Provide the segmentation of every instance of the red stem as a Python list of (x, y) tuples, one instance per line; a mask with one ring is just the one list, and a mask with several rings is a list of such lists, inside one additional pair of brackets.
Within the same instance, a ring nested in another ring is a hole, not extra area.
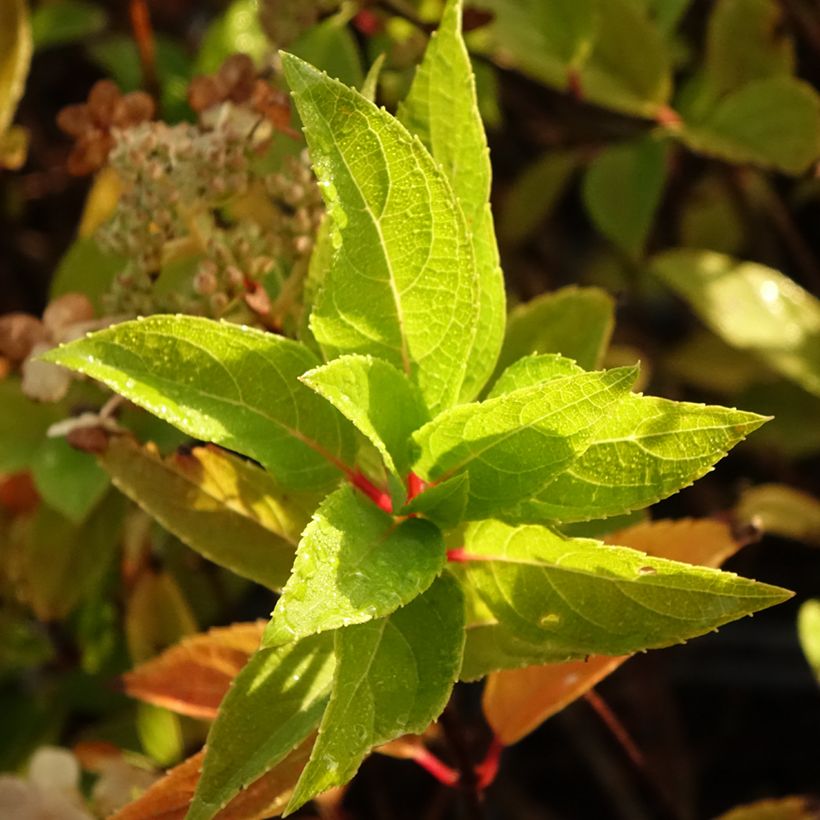
[(458, 782), (460, 777), (458, 772), (450, 767), (434, 755), (424, 747), (420, 747), (415, 752), (411, 759), (423, 768), (437, 780), (448, 787), (454, 787)]
[(423, 491), (427, 486), (426, 482), (413, 472), (411, 471), (407, 477), (407, 502), (409, 502)]
[(360, 472), (354, 470), (347, 473), (349, 479), (354, 486), (374, 501), (375, 504), (387, 513), (392, 515), (393, 511), (392, 499), (388, 493), (375, 486), (369, 479)]
[(494, 736), (490, 745), (484, 758), (475, 768), (478, 788), (483, 791), (494, 782), (499, 770), (501, 753), (504, 747), (498, 736)]

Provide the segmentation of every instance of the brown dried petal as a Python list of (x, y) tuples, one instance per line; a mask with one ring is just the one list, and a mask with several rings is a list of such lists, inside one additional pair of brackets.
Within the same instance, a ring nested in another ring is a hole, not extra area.
[(0, 354), (14, 362), (20, 362), (26, 358), (35, 344), (46, 341), (48, 335), (45, 327), (36, 317), (20, 312), (16, 312), (0, 317)]
[(57, 126), (65, 133), (76, 138), (80, 137), (93, 127), (92, 117), (86, 104), (75, 104), (66, 106), (59, 111), (57, 117)]
[(108, 449), (109, 435), (107, 431), (102, 427), (97, 426), (95, 427), (78, 427), (71, 430), (66, 434), (66, 439), (69, 444), (76, 449), (85, 452), (95, 454), (102, 454)]
[(263, 116), (279, 130), (287, 132), (291, 130), (291, 113), (289, 101), (287, 94), (272, 87), (263, 79), (256, 79), (250, 101), (253, 109)]
[(155, 114), (155, 104), (153, 98), (144, 91), (136, 91), (123, 96), (118, 102), (114, 110), (112, 124), (118, 127), (133, 126), (151, 120)]
[(270, 298), (264, 287), (256, 283), (254, 288), (248, 292), (244, 294), (244, 299), (249, 308), (257, 314), (261, 316), (266, 316), (270, 314), (271, 306)]
[(88, 96), (88, 108), (94, 121), (97, 126), (105, 129), (111, 126), (116, 107), (122, 95), (116, 84), (107, 78), (95, 83)]
[(68, 327), (74, 324), (90, 321), (94, 316), (94, 308), (89, 298), (83, 293), (67, 293), (52, 300), (46, 308), (43, 315), (43, 323), (52, 336), (56, 336), (60, 334)]
[(193, 78), (189, 85), (187, 95), (189, 104), (195, 112), (200, 113), (216, 105), (222, 101), (222, 90), (218, 82), (213, 77), (206, 75), (201, 75)]
[(79, 138), (67, 160), (67, 168), (70, 174), (77, 176), (83, 176), (95, 172), (104, 166), (113, 145), (113, 139), (109, 133), (96, 129)]
[(236, 103), (241, 103), (246, 101), (250, 98), (253, 91), (256, 78), (256, 70), (252, 60), (247, 54), (237, 53), (227, 58), (218, 72), (218, 76), (227, 91), (227, 98)]

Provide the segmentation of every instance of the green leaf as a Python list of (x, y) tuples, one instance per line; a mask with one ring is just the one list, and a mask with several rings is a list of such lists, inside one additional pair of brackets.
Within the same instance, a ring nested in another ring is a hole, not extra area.
[(82, 0), (62, 0), (41, 5), (33, 13), (31, 19), (32, 34), (34, 46), (37, 50), (78, 41), (99, 33), (107, 26), (107, 14), (99, 5)]
[(361, 94), (369, 101), (375, 103), (378, 91), (378, 85), (381, 74), (386, 58), (386, 53), (384, 52), (376, 57), (369, 69), (361, 85)]
[(651, 557), (632, 549), (607, 546), (589, 539), (569, 539), (541, 526), (511, 527), (496, 521), (483, 521), (468, 527), (464, 551), (475, 560), (466, 561), (466, 573), (499, 623), (503, 625), (519, 640), (580, 657), (592, 653), (616, 655), (670, 645), (705, 633), (725, 623), (788, 599), (793, 593), (716, 570)]
[(458, 584), (445, 574), (424, 594), (386, 618), (340, 630), (336, 634), (337, 664), (332, 693), (311, 758), (297, 785), (286, 812), (292, 812), (316, 795), (353, 777), (363, 759), (373, 747), (406, 733), (421, 733), (443, 711), (461, 666), (464, 637), (464, 603)]
[(263, 469), (214, 447), (201, 447), (163, 459), (151, 448), (144, 448), (126, 437), (113, 437), (100, 459), (101, 464), (119, 489), (182, 541), (209, 560), (272, 589), (281, 589), (289, 575), (299, 537), (318, 501), (316, 495), (283, 490)]
[(216, 443), (260, 461), (277, 479), (296, 489), (327, 487), (338, 474), (337, 470), (352, 457), (353, 442), (351, 433), (334, 410), (297, 380), (302, 373), (319, 364), (313, 353), (299, 343), (269, 333), (195, 317), (155, 316), (120, 324), (48, 352), (43, 358), (89, 375), (193, 437)]
[(650, 137), (636, 141), (613, 145), (604, 150), (590, 165), (584, 178), (583, 193), (585, 206), (598, 230), (627, 253), (636, 258), (642, 255), (656, 211), (661, 201), (666, 177), (667, 145)]
[(820, 396), (820, 301), (778, 271), (756, 263), (739, 261), (720, 254), (706, 251), (674, 250), (655, 257), (651, 265), (652, 271), (687, 301), (704, 322), (730, 345), (755, 354), (773, 369), (795, 381), (814, 395)]
[(453, 527), (460, 523), (463, 519), (469, 495), (469, 482), (467, 473), (461, 473), (441, 483), (429, 487), (415, 497), (400, 510), (400, 515), (421, 514), (443, 528)]
[(570, 286), (538, 297), (513, 309), (509, 316), (504, 344), (496, 369), (497, 374), (517, 360), (533, 353), (559, 353), (574, 360), (584, 369), (592, 369), (598, 366), (611, 337), (614, 321), (614, 302), (611, 296), (600, 288), (578, 288)]
[(816, 679), (820, 684), (820, 599), (813, 599), (803, 603), (799, 609), (797, 622), (798, 626), (798, 634), (801, 646)]
[(749, 163), (794, 174), (804, 172), (820, 156), (820, 99), (813, 87), (792, 77), (780, 75), (751, 82), (725, 97), (706, 115), (696, 121), (686, 123), (679, 133), (681, 140), (693, 150), (736, 163)]
[(672, 89), (672, 77), (669, 48), (659, 30), (645, 13), (629, 0), (600, 0), (597, 4), (597, 36), (590, 56), (580, 67), (580, 93), (584, 100), (624, 113), (652, 118), (668, 103)]
[(388, 615), (425, 591), (441, 571), (446, 560), (443, 538), (437, 527), (428, 521), (412, 518), (399, 523), (350, 486), (345, 484), (324, 500), (307, 527), (300, 542), (292, 573), (275, 608), (263, 639), (263, 645), (274, 646), (302, 638), (308, 635), (368, 621)]
[(97, 464), (93, 456), (75, 449), (63, 438), (45, 438), (30, 463), (35, 484), (44, 501), (75, 524), (80, 524), (103, 497), (109, 486), (109, 479)]
[(448, 0), (439, 28), (432, 36), (407, 98), (399, 107), (397, 118), (423, 142), (448, 178), (462, 208), (472, 240), (479, 288), (479, 310), (475, 335), (460, 399), (465, 402), (474, 399), (492, 372), (503, 341), (506, 311), (504, 286), (490, 205), (491, 171), (489, 151), (479, 110), (475, 83), (470, 58), (462, 37), (462, 0)]
[(499, 237), (503, 243), (513, 246), (519, 245), (532, 236), (547, 219), (568, 187), (569, 183), (581, 160), (578, 150), (554, 150), (546, 153), (530, 165), (516, 178), (507, 192), (503, 201), (498, 227)]
[(102, 297), (108, 292), (115, 275), (124, 268), (126, 262), (124, 258), (103, 252), (93, 237), (81, 237), (73, 242), (60, 261), (51, 284), (50, 295), (53, 299), (66, 293), (75, 292), (83, 293), (92, 301), (98, 314), (103, 315)]
[(413, 435), (421, 453), (413, 469), (427, 481), (442, 481), (464, 470), (469, 474), (469, 497), (464, 517), (472, 520), (495, 515), (512, 508), (525, 499), (539, 492), (559, 473), (567, 468), (585, 449), (598, 422), (629, 389), (637, 374), (636, 368), (619, 368), (610, 371), (589, 373), (559, 378), (476, 404), (462, 405), (445, 412)]
[(782, 7), (774, 0), (720, 0), (715, 3), (708, 23), (704, 80), (708, 95), (716, 99), (753, 81), (780, 74), (791, 75), (795, 68), (794, 45), (784, 26)]
[(582, 64), (591, 49), (597, 29), (597, 0), (556, 0), (546, 3), (541, 0), (481, 0), (473, 5), (492, 11), (496, 17), (489, 29), (490, 44), (489, 49), (496, 62), (501, 66), (514, 67), (535, 79), (562, 90), (566, 88), (568, 71)]
[(491, 399), (522, 388), (529, 387), (557, 378), (580, 374), (584, 372), (573, 360), (557, 354), (537, 354), (523, 357), (509, 366), (499, 377), (486, 398)]
[(306, 62), (311, 64), (346, 85), (358, 88), (364, 84), (364, 75), (360, 52), (355, 39), (344, 19), (332, 17), (316, 25), (312, 26), (300, 37), (288, 46), (289, 51)]
[(0, 136), (4, 133), (11, 123), (19, 101), (23, 93), (31, 59), (32, 43), (28, 11), (24, 0), (4, 0), (0, 9)]
[(734, 446), (768, 420), (759, 415), (721, 407), (671, 401), (655, 397), (628, 395), (618, 404), (613, 412), (600, 420), (590, 438), (587, 448), (569, 467), (538, 493), (526, 499), (506, 515), (507, 520), (526, 522), (557, 521), (566, 522), (583, 521), (617, 515), (645, 507), (678, 491), (703, 475)]
[(219, 713), (208, 735), (207, 749), (200, 781), (185, 820), (209, 820), (239, 792), (275, 766), (313, 732), (327, 706), (335, 665), (330, 636), (320, 635), (275, 649), (261, 649), (255, 653), (234, 682), (221, 704)]
[(248, 54), (255, 60), (261, 60), (270, 49), (270, 45), (259, 23), (258, 0), (233, 0), (221, 15), (212, 22), (203, 36), (196, 62), (196, 73), (207, 74), (215, 73), (230, 55), (237, 52)]
[(353, 91), (290, 55), (283, 55), (285, 73), (304, 123), (311, 156), (334, 224), (337, 253), (311, 315), (311, 328), (329, 359), (345, 353), (368, 353), (391, 362), (418, 384), (432, 412), (455, 403), (463, 383), (479, 310), (475, 264), (464, 217), (448, 182), (426, 150), (393, 118)]
[(410, 455), (408, 451), (410, 435), (430, 418), (419, 390), (403, 373), (387, 362), (368, 356), (343, 356), (304, 374), (300, 380), (331, 403), (367, 437), (380, 453), (387, 468), (400, 478), (404, 477), (409, 469)]
[(21, 390), (20, 381), (15, 378), (0, 379), (0, 473), (9, 473), (29, 468), (38, 450), (42, 446), (48, 427), (62, 418), (61, 409), (58, 405), (35, 402), (24, 395)]

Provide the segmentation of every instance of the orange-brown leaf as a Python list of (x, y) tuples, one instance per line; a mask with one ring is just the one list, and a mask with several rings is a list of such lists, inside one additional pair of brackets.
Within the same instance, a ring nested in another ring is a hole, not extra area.
[(265, 624), (264, 620), (218, 628), (185, 639), (153, 659), (137, 667), (123, 677), (124, 690), (135, 698), (167, 708), (178, 713), (198, 718), (213, 719), (230, 684), (259, 645)]
[[(276, 766), (237, 795), (221, 810), (214, 816), (214, 820), (250, 820), (257, 818), (278, 816), (284, 809), (301, 772), (308, 760), (315, 738), (313, 733)], [(193, 796), (199, 779), (205, 752), (203, 750), (172, 769), (140, 797), (113, 816), (110, 820), (183, 820)]]
[[(614, 657), (591, 656), (586, 660), (501, 671), (489, 675), (483, 696), (484, 714), (500, 740), (507, 745), (517, 742), (547, 719), (583, 695), (627, 660), (629, 656)], [(678, 521), (664, 520), (640, 523), (611, 534), (605, 538), (607, 543), (630, 547), (653, 556), (716, 568), (743, 546), (734, 539), (728, 526), (722, 522), (711, 519), (683, 519)]]

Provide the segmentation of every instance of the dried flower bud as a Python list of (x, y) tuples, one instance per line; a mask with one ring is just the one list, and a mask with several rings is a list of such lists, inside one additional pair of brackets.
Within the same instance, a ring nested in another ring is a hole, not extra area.
[(253, 62), (247, 54), (236, 53), (229, 56), (222, 65), (217, 76), (225, 90), (226, 99), (239, 104), (245, 102), (250, 98), (253, 91), (256, 78), (256, 70)]
[(135, 91), (126, 95), (119, 100), (113, 113), (112, 124), (122, 128), (142, 123), (153, 119), (155, 112), (155, 104), (153, 98), (144, 91)]
[(44, 311), (43, 318), (43, 323), (53, 338), (60, 335), (71, 325), (87, 322), (94, 318), (94, 309), (93, 305), (87, 296), (81, 293), (67, 293), (51, 301)]
[(33, 358), (52, 347), (47, 343), (39, 343), (32, 348), (29, 358), (23, 363), (21, 388), (23, 393), (30, 398), (45, 402), (56, 402), (63, 398), (68, 391), (72, 378), (70, 372), (59, 366)]
[(227, 268), (226, 273), (228, 283), (234, 288), (244, 287), (244, 282), (245, 278), (243, 273), (237, 267), (232, 265)]
[(215, 78), (207, 75), (201, 75), (193, 78), (188, 88), (187, 98), (190, 106), (195, 112), (200, 113), (218, 104), (222, 101), (222, 90), (219, 84)]
[(218, 283), (215, 274), (209, 270), (200, 268), (194, 276), (193, 285), (193, 289), (197, 294), (205, 296), (213, 294), (216, 290)]
[(100, 454), (105, 452), (108, 448), (109, 434), (102, 426), (84, 426), (71, 429), (66, 436), (66, 441), (74, 448), (81, 451), (94, 454)]
[(210, 306), (214, 315), (218, 316), (222, 314), (228, 306), (229, 302), (228, 296), (222, 292), (216, 292), (210, 298)]
[(28, 356), (35, 345), (44, 341), (48, 338), (48, 333), (45, 327), (36, 317), (20, 312), (16, 312), (0, 317), (0, 354), (13, 362), (21, 362)]
[(67, 159), (67, 168), (69, 173), (75, 176), (83, 176), (95, 172), (104, 166), (113, 145), (113, 139), (109, 133), (96, 129), (79, 138)]
[(108, 79), (104, 79), (96, 82), (89, 93), (87, 105), (91, 116), (98, 127), (106, 129), (112, 124), (115, 110), (122, 96), (120, 90), (114, 82)]
[(87, 104), (73, 104), (65, 107), (58, 112), (57, 119), (57, 125), (62, 131), (70, 136), (77, 138), (82, 136), (94, 126)]

